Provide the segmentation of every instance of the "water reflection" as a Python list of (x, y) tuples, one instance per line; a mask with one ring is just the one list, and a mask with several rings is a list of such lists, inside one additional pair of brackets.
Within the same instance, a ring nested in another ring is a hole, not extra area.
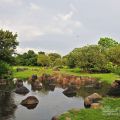
[[(65, 112), (70, 109), (75, 108), (84, 108), (84, 98), (89, 95), (95, 92), (99, 93), (101, 95), (105, 96), (109, 87), (109, 85), (105, 83), (104, 83), (100, 89), (98, 89), (94, 87), (89, 86), (81, 87), (77, 91), (76, 97), (68, 97), (62, 93), (68, 86), (66, 86), (58, 84), (43, 84), (42, 88), (39, 90), (35, 90), (31, 85), (26, 82), (24, 82), (24, 86), (28, 88), (30, 91), (27, 95), (23, 96), (24, 95), (19, 95), (15, 93), (9, 92), (5, 92), (5, 94), (2, 93), (4, 92), (0, 92), (0, 120), (40, 120), (49, 120), (54, 116), (62, 113)], [(39, 103), (33, 110), (29, 110), (25, 107), (21, 105), (20, 106), (21, 101), (27, 98), (29, 96), (34, 96), (38, 98), (39, 102)], [(17, 105), (17, 110), (15, 104), (15, 102)]]
[(0, 92), (0, 120), (5, 120), (9, 118), (14, 118), (14, 114), (17, 106), (14, 104), (13, 96), (12, 93), (6, 92)]

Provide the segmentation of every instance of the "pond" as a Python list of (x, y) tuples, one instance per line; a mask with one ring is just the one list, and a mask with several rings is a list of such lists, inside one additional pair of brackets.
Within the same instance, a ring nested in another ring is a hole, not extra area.
[[(23, 96), (24, 95), (19, 95), (13, 92), (4, 92), (6, 93), (0, 92), (0, 120), (51, 120), (51, 119), (53, 116), (61, 114), (71, 109), (75, 108), (84, 108), (84, 97), (85, 97), (95, 92), (97, 92), (103, 95), (103, 96), (106, 95), (109, 85), (105, 84), (104, 85), (101, 89), (98, 89), (88, 86), (80, 88), (78, 92), (77, 93), (76, 97), (69, 97), (65, 96), (62, 92), (65, 90), (63, 88), (59, 86), (55, 87), (55, 89), (51, 90), (46, 88), (42, 89), (39, 91), (32, 91), (31, 89), (31, 85), (26, 82), (24, 82), (24, 86), (26, 86), (30, 91), (27, 95)], [(39, 103), (36, 107), (35, 109), (30, 110), (20, 104), (20, 102), (28, 96), (32, 96), (30, 95), (37, 97), (39, 101)], [(12, 104), (16, 104), (17, 105), (17, 109), (14, 105)]]

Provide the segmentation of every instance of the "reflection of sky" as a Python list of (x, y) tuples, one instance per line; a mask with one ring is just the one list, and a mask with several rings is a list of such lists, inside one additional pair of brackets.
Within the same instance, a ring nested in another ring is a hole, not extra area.
[(18, 33), (19, 36), (20, 46), (18, 49), (19, 52), (30, 49), (33, 49), (37, 51), (42, 50), (49, 52), (53, 51), (54, 52), (59, 52), (63, 54), (65, 54), (72, 50), (73, 48), (85, 45), (95, 43), (93, 44), (97, 43), (98, 39), (105, 36), (112, 37), (119, 40), (120, 42), (120, 33), (119, 35), (120, 28), (119, 24), (120, 18), (120, 9), (119, 4), (120, 6), (120, 1), (118, 0), (62, 0), (0, 0), (0, 24), (1, 28), (6, 29), (8, 29)]
[[(17, 120), (34, 120), (32, 119), (37, 120), (48, 120), (52, 117), (56, 115), (60, 114), (67, 111), (68, 110), (74, 108), (81, 108), (85, 107), (83, 105), (83, 101), (81, 97), (77, 98), (76, 97), (70, 98), (66, 97), (62, 92), (63, 92), (63, 89), (59, 88), (55, 88), (55, 91), (54, 92), (50, 91), (49, 90), (48, 94), (43, 95), (43, 92), (41, 95), (41, 92), (31, 92), (25, 96), (23, 96), (15, 94), (15, 102), (17, 103), (18, 107), (17, 111), (16, 109), (16, 115), (15, 113), (16, 119)], [(31, 96), (29, 95), (33, 95), (37, 97), (39, 101), (39, 102), (38, 106), (34, 109), (33, 110), (29, 110), (26, 108), (18, 104), (22, 101), (20, 100), (22, 100), (26, 98), (27, 96)], [(30, 85), (24, 84), (29, 88), (30, 88)]]

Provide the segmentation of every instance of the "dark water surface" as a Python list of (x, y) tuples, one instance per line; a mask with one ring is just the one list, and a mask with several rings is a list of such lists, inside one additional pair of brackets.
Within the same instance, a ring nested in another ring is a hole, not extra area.
[[(30, 91), (30, 93), (25, 96), (19, 95), (12, 92), (13, 93), (7, 93), (0, 92), (0, 120), (51, 120), (52, 117), (56, 115), (58, 115), (69, 110), (73, 108), (84, 108), (84, 97), (85, 97), (95, 92), (97, 92), (101, 94), (104, 93), (105, 96), (106, 92), (108, 86), (106, 85), (99, 90), (96, 89), (91, 87), (84, 87), (79, 90), (77, 96), (75, 97), (68, 97), (66, 96), (62, 93), (64, 89), (59, 87), (57, 87), (52, 91), (45, 89), (43, 89), (39, 91), (33, 92), (35, 91), (31, 91), (31, 85), (30, 85), (25, 82), (24, 84)], [(20, 106), (20, 102), (28, 96), (32, 96), (30, 95), (38, 97), (39, 103), (35, 109), (29, 110), (25, 107), (21, 105)], [(18, 105), (17, 106), (17, 108), (15, 108), (14, 104)]]

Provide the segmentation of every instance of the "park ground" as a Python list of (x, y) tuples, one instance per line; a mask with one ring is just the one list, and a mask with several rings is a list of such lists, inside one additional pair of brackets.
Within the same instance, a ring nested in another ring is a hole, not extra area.
[[(40, 76), (44, 73), (51, 74), (53, 73), (53, 69), (51, 68), (37, 67), (33, 67), (23, 66), (25, 67), (21, 66), (15, 66), (13, 67), (14, 71), (13, 77), (16, 78), (16, 77), (19, 78), (24, 79), (28, 78), (34, 74), (38, 74), (36, 75)], [(63, 68), (59, 71), (62, 73), (71, 75), (82, 76), (87, 76), (95, 78), (97, 78), (102, 81), (104, 81), (108, 83), (111, 83), (115, 80), (119, 79), (120, 77), (117, 75), (113, 73), (91, 73), (93, 74), (87, 73), (81, 73), (79, 68), (70, 69), (66, 68)], [(16, 68), (28, 68), (28, 70), (18, 72), (17, 73)]]
[[(60, 120), (66, 120), (66, 118), (72, 118), (69, 120), (120, 120), (120, 98), (106, 97), (101, 101), (101, 102), (103, 106), (101, 109), (82, 109), (78, 110), (74, 109), (67, 111), (69, 112), (64, 113), (61, 115), (59, 117)], [(113, 81), (120, 78), (119, 76), (113, 73), (99, 73), (101, 74), (96, 73), (92, 74), (88, 73), (81, 73), (79, 69), (72, 69), (64, 68), (60, 70), (61, 73), (73, 75), (80, 76), (86, 76), (98, 78), (99, 80), (104, 81), (111, 84)], [(16, 68), (19, 67), (23, 67), (21, 66), (15, 66), (14, 69), (14, 73), (13, 77), (15, 77), (19, 78), (24, 79), (28, 78), (34, 74), (37, 74), (39, 76), (43, 74), (43, 73), (52, 74), (53, 72), (54, 71), (50, 68), (36, 67), (29, 67), (27, 66), (23, 68), (27, 68), (29, 69), (24, 71), (18, 72), (16, 72)]]

